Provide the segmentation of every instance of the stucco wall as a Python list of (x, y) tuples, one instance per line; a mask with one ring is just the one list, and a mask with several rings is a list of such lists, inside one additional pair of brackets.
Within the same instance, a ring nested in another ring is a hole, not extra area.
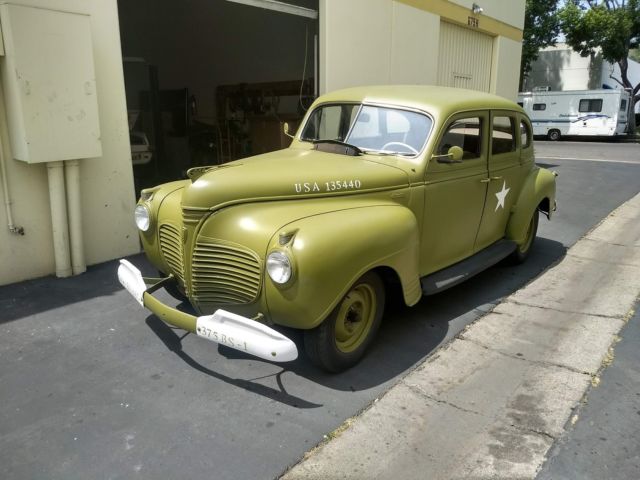
[(482, 16), (492, 18), (508, 25), (522, 29), (524, 25), (525, 2), (516, 0), (450, 0), (451, 3), (457, 4), (471, 10), (474, 3), (480, 6), (483, 10)]
[[(90, 14), (103, 154), (101, 158), (83, 159), (81, 165), (82, 210), (86, 260), (89, 265), (140, 251), (132, 213), (135, 203), (130, 154), (116, 0), (15, 0), (10, 3)], [(25, 236), (19, 236), (9, 233), (6, 227), (7, 220), (4, 208), (0, 209), (0, 285), (54, 273), (54, 263), (46, 165), (29, 165), (13, 160), (8, 141), (4, 103), (0, 100), (0, 132), (6, 164), (14, 221), (25, 229)]]
[[(473, 1), (419, 0), (353, 0), (346, 1), (320, 0), (320, 93), (351, 86), (371, 84), (437, 84), (440, 20), (466, 25)], [(524, 20), (524, 0), (506, 2), (498, 0), (485, 0), (478, 2), (485, 11), (477, 17), (480, 25), (477, 30), (494, 38), (493, 68), (491, 74), (491, 92), (515, 100), (517, 96), (518, 78), (521, 50), (521, 30)]]
[(436, 82), (439, 29), (439, 16), (392, 0), (351, 0), (344, 2), (321, 0), (320, 5), (320, 93), (363, 84), (416, 83), (430, 84)]
[(508, 98), (516, 102), (519, 83), (519, 69), (522, 48), (521, 43), (502, 36), (497, 36), (494, 40), (493, 63), (491, 85), (491, 92)]

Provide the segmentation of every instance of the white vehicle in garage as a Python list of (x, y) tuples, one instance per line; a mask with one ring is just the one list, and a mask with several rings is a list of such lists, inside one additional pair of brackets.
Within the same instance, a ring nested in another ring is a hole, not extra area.
[(546, 136), (551, 140), (557, 140), (566, 135), (574, 136), (610, 136), (627, 134), (630, 103), (630, 96), (628, 92), (623, 90), (604, 89), (598, 90), (564, 91), (544, 91), (522, 92), (518, 95), (518, 102), (524, 109), (531, 119), (534, 135)]

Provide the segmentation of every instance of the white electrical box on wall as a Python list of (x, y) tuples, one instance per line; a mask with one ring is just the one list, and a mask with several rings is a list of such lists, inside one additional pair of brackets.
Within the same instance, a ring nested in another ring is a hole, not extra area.
[(102, 156), (90, 22), (90, 16), (6, 3), (0, 5), (0, 23), (5, 56), (0, 56), (0, 67), (12, 152), (15, 159), (31, 163), (87, 158)]

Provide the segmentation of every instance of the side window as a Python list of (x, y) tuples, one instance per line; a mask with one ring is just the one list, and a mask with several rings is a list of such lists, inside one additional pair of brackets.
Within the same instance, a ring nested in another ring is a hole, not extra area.
[(533, 106), (533, 110), (536, 111), (541, 111), (546, 110), (546, 104), (544, 103), (534, 103)]
[(480, 158), (482, 150), (481, 140), (482, 136), (482, 120), (478, 117), (470, 117), (456, 120), (448, 126), (446, 132), (442, 138), (436, 152), (441, 155), (446, 155), (452, 146), (459, 146), (463, 151), (463, 160), (470, 160)]
[(516, 150), (515, 135), (515, 120), (513, 117), (505, 116), (495, 116), (493, 119), (491, 141), (491, 151), (493, 155), (511, 152)]
[(521, 147), (523, 149), (527, 148), (531, 145), (531, 141), (532, 137), (530, 128), (528, 123), (521, 119), (520, 124)]
[(602, 103), (603, 103), (602, 99), (581, 99), (579, 103), (579, 112), (602, 112)]
[(627, 105), (627, 101), (626, 99), (622, 99), (620, 105), (620, 111), (625, 112), (626, 112)]

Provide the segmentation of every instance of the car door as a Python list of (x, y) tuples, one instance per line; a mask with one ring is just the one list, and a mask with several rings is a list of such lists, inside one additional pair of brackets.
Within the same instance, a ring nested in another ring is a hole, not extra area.
[(474, 248), (476, 252), (503, 238), (511, 211), (518, 197), (523, 181), (524, 162), (521, 156), (521, 140), (517, 134), (521, 128), (517, 113), (510, 111), (492, 111), (489, 133), (489, 152), (488, 165), (489, 175), (486, 180), (487, 192), (481, 224), (478, 233)]
[[(489, 116), (487, 111), (463, 112), (451, 117), (436, 142), (436, 147), (427, 167), (425, 183), (425, 201), (423, 217), (421, 252), (421, 274), (425, 275), (446, 267), (471, 255), (484, 207), (487, 185), (484, 181), (487, 177), (487, 164), (488, 148), (486, 139)], [(462, 159), (456, 161), (446, 155), (451, 147), (460, 147), (463, 152)]]

